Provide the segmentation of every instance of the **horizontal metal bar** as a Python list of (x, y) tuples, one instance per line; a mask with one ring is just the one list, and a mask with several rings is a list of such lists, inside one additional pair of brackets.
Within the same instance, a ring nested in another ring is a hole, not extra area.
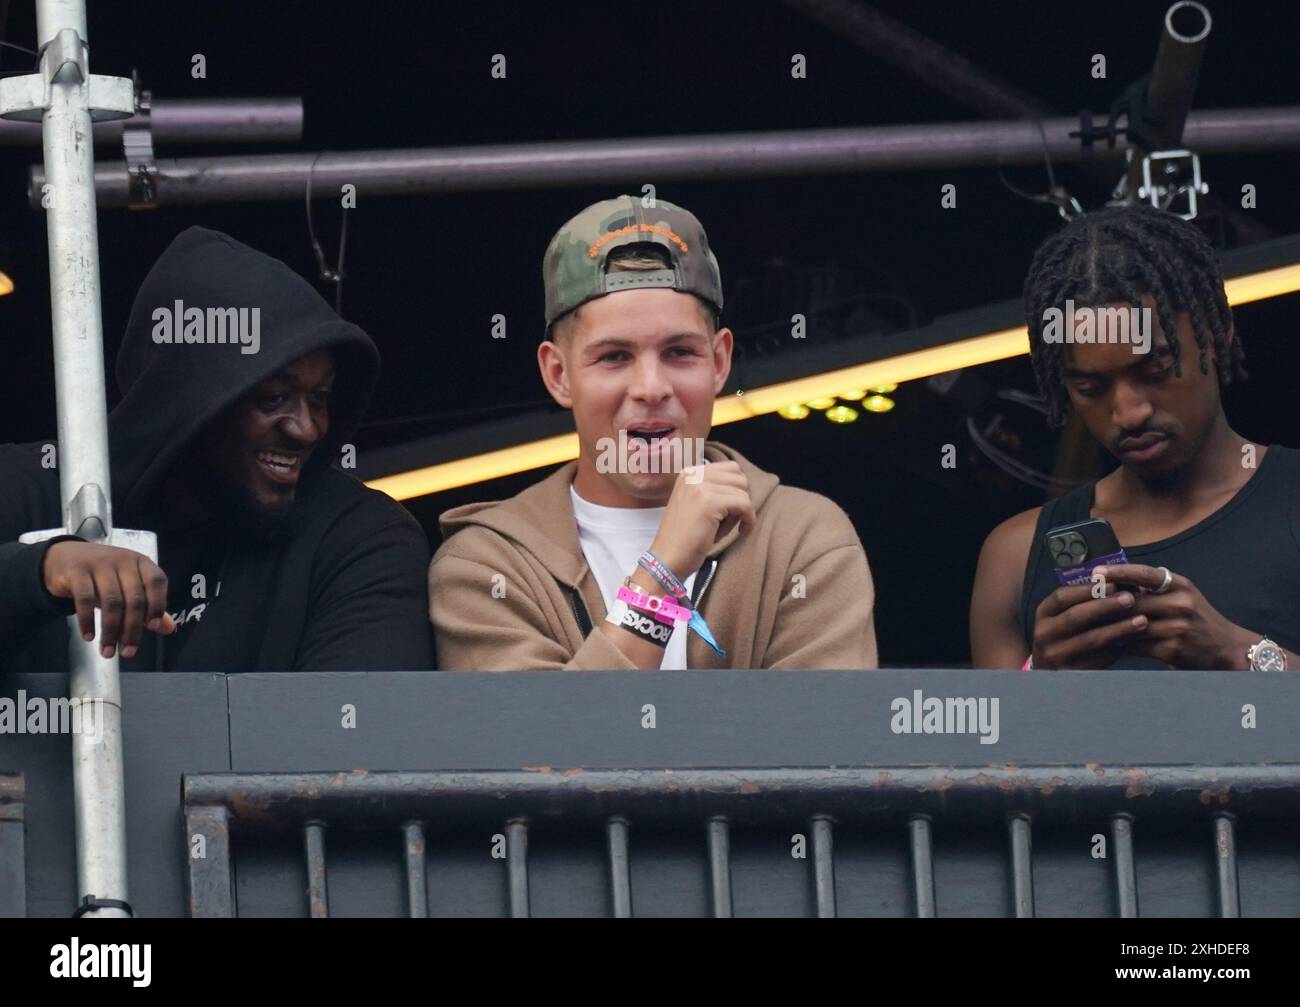
[[(724, 181), (739, 178), (1040, 163), (1046, 150), (1059, 164), (1083, 159), (1080, 141), (1068, 134), (1079, 129), (1079, 118), (1066, 116), (1037, 120), (1027, 119), (575, 141), (522, 144), (234, 156), (157, 160), (157, 204), (168, 205), (302, 199), (310, 173), (315, 193), (337, 193), (343, 184), (355, 185), (360, 196), (505, 190), (690, 179)], [(1183, 143), (1200, 153), (1266, 151), (1300, 148), (1300, 106), (1206, 110), (1188, 116)], [(98, 207), (123, 207), (131, 202), (126, 162), (99, 162), (94, 168)], [(29, 199), (33, 209), (40, 208), (44, 171), (33, 165), (29, 177)], [(1112, 152), (1104, 144), (1093, 149), (1093, 158), (1120, 157), (1126, 147), (1121, 141)]]
[[(255, 143), (293, 143), (301, 140), (303, 128), (303, 103), (300, 97), (205, 99), (183, 99), (154, 97), (147, 122), (155, 144), (188, 143), (250, 144)], [(41, 144), (41, 123), (0, 119), (0, 146), (37, 146)], [(144, 126), (147, 121), (141, 115), (126, 119), (94, 123), (95, 144), (120, 144), (124, 127)]]
[(186, 775), (182, 786), (186, 806), (224, 804), (231, 810), (232, 825), (253, 827), (316, 816), (388, 823), (427, 816), (430, 801), (462, 820), (498, 821), (503, 805), (517, 816), (555, 817), (601, 821), (615, 814), (635, 815), (639, 822), (678, 822), (689, 816), (727, 815), (734, 821), (768, 822), (786, 817), (803, 821), (820, 812), (843, 822), (893, 820), (920, 812), (942, 813), (946, 819), (1025, 811), (1036, 817), (1090, 811), (1109, 814), (1138, 807), (1145, 813), (1205, 813), (1210, 802), (1223, 809), (1273, 811), (1292, 816), (1299, 815), (1300, 765), (1107, 767), (1089, 766), (1009, 767), (917, 766), (825, 769), (571, 770), (516, 771)]
[(11, 803), (17, 804), (21, 808), (25, 793), (24, 775), (20, 773), (0, 773), (0, 817), (5, 816), (4, 807)]
[(1046, 106), (1041, 101), (995, 78), (955, 51), (946, 47), (870, 5), (853, 0), (785, 0), (786, 5), (803, 14), (869, 53), (874, 62), (886, 62), (897, 67), (918, 82), (986, 115), (1030, 116), (1043, 114)]

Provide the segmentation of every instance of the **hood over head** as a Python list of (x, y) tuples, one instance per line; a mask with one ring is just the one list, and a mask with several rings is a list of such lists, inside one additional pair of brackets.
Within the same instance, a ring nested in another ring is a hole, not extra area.
[[(149, 271), (135, 299), (114, 371), (123, 399), (108, 417), (115, 500), (124, 514), (138, 513), (149, 501), (181, 453), (214, 419), (252, 388), (304, 355), (328, 348), (334, 350), (336, 370), (328, 436), (315, 447), (303, 480), (338, 457), (338, 448), (352, 436), (378, 380), (379, 356), (373, 341), (357, 326), (341, 319), (312, 285), (282, 262), (217, 231), (194, 226), (177, 236)], [(203, 326), (188, 332), (192, 342), (184, 341), (186, 315), (199, 319), (202, 311)], [(241, 307), (249, 325), (241, 345), (236, 323)], [(258, 309), (256, 339), (251, 338), (252, 309)], [(227, 342), (199, 341), (216, 339), (224, 324)]]

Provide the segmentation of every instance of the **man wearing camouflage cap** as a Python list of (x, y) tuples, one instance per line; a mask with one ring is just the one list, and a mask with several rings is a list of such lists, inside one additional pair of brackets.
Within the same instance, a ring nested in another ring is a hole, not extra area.
[(873, 619), (874, 588), (864, 550), (847, 515), (823, 496), (786, 486), (725, 445), (707, 441), (714, 404), (730, 373), (732, 331), (718, 327), (723, 301), (720, 271), (701, 224), (690, 212), (667, 202), (622, 196), (589, 206), (558, 230), (544, 255), (547, 337), (537, 352), (542, 378), (554, 400), (574, 413), (580, 457), (508, 501), (461, 506), (440, 517), (444, 541), (430, 566), (430, 606), (440, 666), (448, 670), (786, 668), (873, 668), (878, 664)]

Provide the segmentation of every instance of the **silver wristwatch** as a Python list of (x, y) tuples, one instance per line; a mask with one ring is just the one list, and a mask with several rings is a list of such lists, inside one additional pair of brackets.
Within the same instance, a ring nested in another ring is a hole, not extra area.
[(1265, 637), (1248, 649), (1246, 656), (1251, 670), (1267, 672), (1286, 672), (1287, 664), (1285, 651), (1273, 641)]

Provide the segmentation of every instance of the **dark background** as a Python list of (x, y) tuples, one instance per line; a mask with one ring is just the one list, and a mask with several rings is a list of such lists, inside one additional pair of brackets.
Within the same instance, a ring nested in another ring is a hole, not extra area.
[[(301, 145), (220, 148), (158, 146), (158, 156), (433, 146), (972, 120), (979, 115), (776, 2), (552, 4), (92, 2), (89, 26), (93, 72), (126, 75), (135, 67), (158, 98), (302, 95), (306, 130)], [(1018, 296), (1033, 247), (1062, 223), (1053, 211), (1010, 193), (992, 168), (683, 183), (636, 178), (612, 187), (409, 197), (368, 196), (362, 184), (349, 225), (344, 313), (375, 337), (386, 369), (359, 443), (361, 452), (545, 405), (534, 355), (542, 324), (541, 256), (554, 228), (587, 203), (648, 184), (701, 217), (722, 266), (729, 323), (749, 356), (773, 352), (772, 324), (831, 302), (842, 307), (819, 314), (808, 344), (862, 331), (892, 331), (952, 311)], [(1042, 502), (1043, 493), (1010, 480), (976, 453), (965, 434), (965, 413), (917, 382), (899, 388), (895, 411), (838, 427), (816, 415), (796, 424), (772, 416), (720, 428), (715, 435), (788, 482), (828, 494), (850, 512), (869, 553), (878, 586), (877, 624), (882, 660), (891, 664), (958, 664), (968, 660), (966, 615), (976, 556), (985, 533), (999, 520)], [(1165, 1), (1120, 3), (881, 3), (877, 6), (1062, 113), (1105, 110), (1127, 85), (1151, 68)], [(44, 218), (26, 206), (27, 171), (39, 148), (0, 147), (0, 266), (18, 286), (0, 305), (0, 441), (51, 437), (55, 426)], [(106, 350), (113, 357), (137, 285), (165, 245), (190, 223), (219, 228), (315, 276), (302, 200), (279, 203), (101, 211), (100, 238)], [(1214, 25), (1197, 92), (1197, 108), (1300, 104), (1294, 37), (1277, 23), (1273, 4), (1211, 1)], [(1236, 310), (1252, 380), (1228, 399), (1233, 426), (1256, 441), (1300, 444), (1289, 398), (1300, 355), (1293, 338), (1300, 302), (1294, 295)], [(1291, 153), (1203, 157), (1211, 190), (1232, 201), (1247, 182), (1258, 189), (1254, 222), (1275, 236), (1300, 232), (1297, 157)], [(407, 502), (437, 545), (437, 513), (462, 502), (507, 497), (546, 473), (541, 471)], [(1050, 471), (1057, 439), (1030, 410), (1008, 405), (1003, 421), (1023, 460)], [(33, 3), (0, 0), (0, 39), (31, 47), (35, 40)], [(1057, 165), (1057, 175), (1090, 209), (1100, 204), (1115, 177)], [(996, 386), (1033, 389), (1028, 359), (978, 368)], [(316, 229), (331, 256), (338, 246), (339, 203), (332, 197), (316, 201)], [(1045, 189), (1042, 166), (1007, 168), (1006, 178), (1028, 192)], [(1231, 225), (1207, 216), (1205, 226), (1224, 247), (1239, 241)], [(0, 73), (27, 68), (31, 57), (0, 49)], [(944, 443), (959, 446), (956, 472), (938, 466)], [(790, 78), (791, 54), (807, 56), (808, 78)], [(1093, 53), (1107, 55), (1107, 80), (1089, 76)], [(489, 77), (494, 52), (509, 59), (506, 80)], [(957, 209), (940, 209), (939, 189), (957, 185)], [(490, 338), (490, 318), (507, 316), (508, 339)], [(207, 79), (189, 75), (194, 53), (207, 56)], [(121, 159), (105, 146), (99, 160)]]

